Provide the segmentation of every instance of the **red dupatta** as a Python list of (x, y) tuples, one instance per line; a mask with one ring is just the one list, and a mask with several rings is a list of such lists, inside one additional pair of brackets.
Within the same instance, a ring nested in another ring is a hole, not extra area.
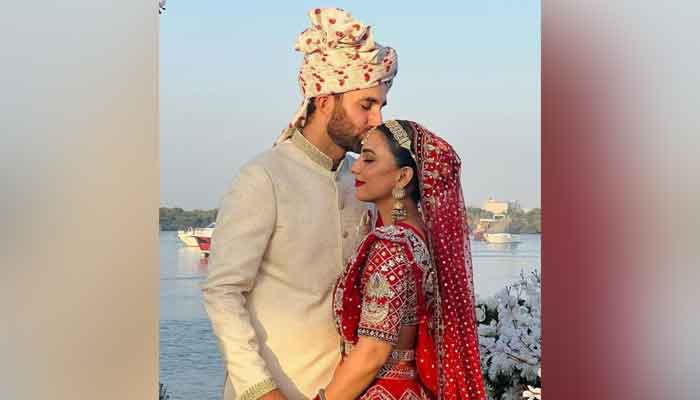
[(435, 335), (439, 367), (438, 399), (453, 400), (479, 400), (486, 399), (480, 363), (473, 283), (471, 251), (468, 233), (467, 214), (461, 187), (461, 162), (456, 152), (446, 141), (415, 122), (408, 122), (412, 129), (412, 149), (417, 162), (421, 197), (420, 207), (423, 219), (427, 227), (430, 251), (438, 275), (438, 321)]
[[(428, 245), (437, 274), (436, 306), (423, 322), (431, 317), (435, 324), (420, 323), (416, 349), (418, 375), (424, 385), (436, 394), (439, 400), (486, 400), (479, 354), (470, 244), (468, 235), (467, 214), (460, 181), (461, 162), (456, 152), (446, 141), (415, 122), (408, 122), (413, 131), (411, 149), (417, 163), (421, 196), (420, 211), (427, 228)], [(337, 285), (334, 294), (336, 312), (343, 309), (342, 316), (337, 315), (338, 330), (347, 342), (356, 343), (360, 314), (349, 310), (359, 310), (362, 301), (361, 284), (362, 269), (367, 261), (371, 247), (380, 237), (377, 231), (371, 233), (362, 241)], [(394, 239), (410, 247), (406, 240)], [(411, 248), (405, 249), (407, 255), (412, 256)]]

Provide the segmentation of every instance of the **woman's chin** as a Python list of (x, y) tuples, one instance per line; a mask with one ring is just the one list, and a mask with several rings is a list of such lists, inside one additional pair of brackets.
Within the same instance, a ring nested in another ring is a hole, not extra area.
[(361, 187), (357, 187), (355, 193), (356, 197), (359, 201), (366, 202), (371, 202), (372, 200), (367, 194), (362, 191)]

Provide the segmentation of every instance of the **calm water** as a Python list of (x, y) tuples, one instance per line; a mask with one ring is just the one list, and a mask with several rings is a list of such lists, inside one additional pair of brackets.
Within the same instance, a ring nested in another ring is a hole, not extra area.
[[(172, 400), (220, 400), (224, 376), (222, 359), (203, 306), (198, 285), (206, 276), (207, 266), (198, 249), (181, 246), (174, 232), (160, 232), (160, 381), (166, 385)], [(485, 296), (491, 295), (508, 283), (518, 279), (521, 270), (539, 269), (541, 249), (540, 235), (521, 235), (522, 242), (516, 246), (489, 245), (482, 242), (472, 242), (475, 287), (478, 294)]]

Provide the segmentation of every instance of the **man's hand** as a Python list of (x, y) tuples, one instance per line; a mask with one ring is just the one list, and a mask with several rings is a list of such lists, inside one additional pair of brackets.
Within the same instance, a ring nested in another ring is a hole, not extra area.
[(266, 394), (259, 398), (259, 400), (287, 400), (287, 399), (283, 393), (278, 389), (274, 389)]

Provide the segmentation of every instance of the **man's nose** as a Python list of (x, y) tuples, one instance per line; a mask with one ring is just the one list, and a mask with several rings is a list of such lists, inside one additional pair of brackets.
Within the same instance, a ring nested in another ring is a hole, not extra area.
[(369, 124), (372, 126), (377, 126), (383, 123), (381, 108), (377, 107), (371, 114)]

